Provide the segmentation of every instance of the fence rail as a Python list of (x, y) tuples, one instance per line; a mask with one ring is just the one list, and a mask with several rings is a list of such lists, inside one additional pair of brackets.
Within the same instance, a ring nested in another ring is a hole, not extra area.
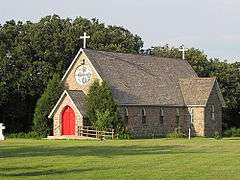
[(78, 129), (78, 135), (81, 136), (90, 137), (98, 139), (114, 139), (114, 129), (109, 129), (106, 131), (100, 131), (96, 129), (91, 126), (79, 126)]

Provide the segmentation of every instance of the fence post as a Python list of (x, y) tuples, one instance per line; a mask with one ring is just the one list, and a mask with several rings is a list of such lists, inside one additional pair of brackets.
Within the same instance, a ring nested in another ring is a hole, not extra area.
[(88, 136), (88, 129), (89, 127), (87, 125), (87, 138)]
[(105, 136), (106, 132), (105, 134), (106, 131), (103, 131), (101, 138), (101, 140), (105, 140)]
[(112, 129), (112, 139), (114, 139), (114, 129)]

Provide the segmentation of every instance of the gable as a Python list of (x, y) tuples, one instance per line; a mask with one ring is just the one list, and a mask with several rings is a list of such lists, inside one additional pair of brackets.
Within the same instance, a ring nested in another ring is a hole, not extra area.
[(85, 114), (83, 106), (83, 104), (82, 104), (84, 100), (84, 95), (83, 91), (78, 91), (74, 92), (65, 90), (60, 97), (58, 101), (54, 107), (51, 111), (48, 117), (48, 118), (52, 118), (53, 117), (55, 113), (60, 111), (67, 105), (73, 108), (75, 113), (77, 112), (78, 113), (83, 115)]
[(222, 95), (217, 83), (216, 78), (188, 78), (186, 79), (180, 79), (179, 81), (181, 89), (184, 99), (185, 104), (188, 106), (206, 106), (209, 100), (210, 97), (214, 92), (222, 105), (223, 107), (225, 104)]
[[(68, 69), (64, 75), (62, 79), (63, 83), (64, 83), (65, 89), (70, 90), (80, 90), (87, 94), (87, 92), (91, 84), (97, 79), (101, 81), (101, 77), (100, 76), (94, 67), (91, 62), (82, 49), (81, 48), (72, 62)], [(76, 79), (75, 77), (75, 73), (78, 67), (85, 65), (90, 71), (91, 73), (91, 77), (89, 81), (85, 84), (79, 84)]]
[(217, 81), (216, 80), (209, 96), (209, 98), (207, 102), (207, 104), (214, 104), (212, 103), (218, 104), (222, 107), (226, 107), (222, 94)]
[(184, 99), (185, 104), (189, 106), (196, 105), (201, 105), (205, 106), (208, 100), (209, 96), (214, 84), (215, 80), (215, 78), (188, 78), (184, 79), (181, 79), (179, 80), (181, 88), (181, 89)]

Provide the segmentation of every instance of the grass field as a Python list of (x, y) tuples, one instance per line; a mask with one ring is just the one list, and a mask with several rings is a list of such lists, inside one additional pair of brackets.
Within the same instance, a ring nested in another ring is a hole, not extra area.
[(190, 141), (186, 139), (165, 139), (125, 140), (94, 141), (88, 140), (37, 140), (15, 139), (10, 139), (0, 142), (0, 179), (24, 179), (28, 178), (39, 179), (118, 179), (209, 179), (240, 179), (240, 138), (235, 138), (218, 140), (203, 138), (195, 138)]

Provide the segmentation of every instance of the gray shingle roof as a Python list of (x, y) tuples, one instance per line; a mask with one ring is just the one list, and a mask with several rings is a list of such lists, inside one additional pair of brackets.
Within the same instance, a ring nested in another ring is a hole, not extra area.
[(83, 115), (85, 115), (84, 106), (84, 101), (85, 95), (83, 91), (67, 90), (68, 93), (70, 97), (78, 109), (81, 113)]
[(161, 58), (152, 56), (128, 54), (108, 52), (84, 49), (84, 51), (100, 75), (103, 79), (108, 81), (112, 87), (114, 99), (120, 104), (143, 105), (184, 105), (184, 101), (179, 83), (179, 79), (184, 78), (194, 78), (198, 76), (193, 70), (189, 64), (184, 60), (179, 59)]
[(216, 78), (187, 78), (185, 79), (181, 79), (179, 80), (181, 89), (184, 99), (186, 105), (206, 105), (211, 91), (213, 87), (216, 80)]

